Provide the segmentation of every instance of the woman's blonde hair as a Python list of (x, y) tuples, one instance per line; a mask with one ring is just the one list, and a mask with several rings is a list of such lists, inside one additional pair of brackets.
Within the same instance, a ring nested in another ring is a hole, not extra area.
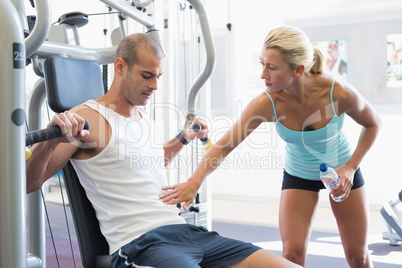
[(301, 30), (295, 27), (289, 26), (281, 26), (270, 31), (264, 42), (266, 49), (271, 48), (275, 48), (282, 52), (285, 62), (286, 60), (293, 69), (301, 65), (305, 66), (305, 72), (307, 75), (316, 74), (321, 74), (323, 71), (324, 58), (322, 53), (318, 48), (314, 48), (307, 35)]

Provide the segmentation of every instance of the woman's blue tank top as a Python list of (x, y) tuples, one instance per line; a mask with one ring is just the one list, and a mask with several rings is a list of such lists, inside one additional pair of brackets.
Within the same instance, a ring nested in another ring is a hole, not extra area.
[[(266, 92), (271, 101), (276, 121), (276, 129), (280, 137), (286, 142), (285, 165), (285, 171), (291, 175), (305, 179), (314, 180), (320, 180), (320, 172), (319, 167), (321, 163), (325, 163), (333, 168), (337, 168), (345, 164), (350, 158), (352, 154), (352, 150), (342, 129), (344, 120), (344, 114), (338, 116), (335, 111), (335, 106), (333, 102), (333, 92), (335, 80), (333, 80), (330, 96), (332, 104), (325, 108), (325, 114), (332, 118), (326, 126), (320, 129), (309, 131), (297, 131), (291, 130), (284, 126), (278, 119), (274, 103), (272, 97)], [(304, 122), (303, 126), (307, 126), (322, 119), (319, 111), (313, 114)]]

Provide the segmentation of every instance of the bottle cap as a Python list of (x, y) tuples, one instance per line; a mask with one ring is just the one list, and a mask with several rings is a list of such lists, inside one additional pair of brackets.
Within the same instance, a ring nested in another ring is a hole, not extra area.
[(324, 163), (323, 162), (320, 166), (320, 171), (322, 172), (326, 172), (328, 169), (327, 165)]

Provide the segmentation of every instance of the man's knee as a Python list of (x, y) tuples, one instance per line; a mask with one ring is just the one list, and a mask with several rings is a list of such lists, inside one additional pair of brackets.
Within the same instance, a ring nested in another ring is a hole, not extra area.
[(301, 268), (301, 266), (291, 262), (288, 260), (272, 252), (268, 251), (269, 250), (260, 249), (252, 254), (241, 261), (237, 263), (230, 266), (231, 268), (250, 267), (273, 267), (294, 268)]

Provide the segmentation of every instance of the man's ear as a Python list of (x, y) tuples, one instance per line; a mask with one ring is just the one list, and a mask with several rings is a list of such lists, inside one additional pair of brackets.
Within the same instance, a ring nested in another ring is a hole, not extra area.
[(123, 72), (123, 68), (126, 66), (126, 62), (120, 57), (116, 59), (114, 63), (114, 67), (116, 72), (118, 73), (122, 73)]
[(305, 66), (304, 65), (300, 65), (297, 67), (296, 68), (294, 72), (294, 74), (296, 77), (300, 77), (304, 74), (305, 68)]

